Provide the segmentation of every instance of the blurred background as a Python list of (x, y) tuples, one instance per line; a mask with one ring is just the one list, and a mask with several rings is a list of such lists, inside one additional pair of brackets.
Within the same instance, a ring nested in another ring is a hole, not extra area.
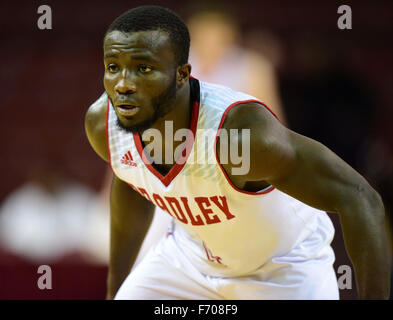
[[(360, 172), (383, 197), (388, 216), (392, 217), (393, 181), (393, 113), (392, 102), (393, 83), (392, 68), (393, 2), (388, 0), (326, 1), (286, 0), (243, 1), (198, 3), (187, 1), (51, 1), (5, 1), (0, 2), (0, 90), (1, 94), (0, 121), (0, 299), (105, 299), (109, 238), (108, 187), (111, 175), (105, 163), (97, 157), (88, 142), (84, 132), (84, 116), (87, 109), (103, 92), (102, 38), (109, 24), (124, 11), (141, 4), (160, 4), (177, 12), (189, 24), (191, 35), (191, 62), (194, 76), (204, 81), (220, 83), (256, 96), (274, 110), (285, 124), (295, 131), (322, 142)], [(342, 265), (352, 266), (345, 250), (338, 215), (329, 213), (337, 230), (332, 245), (336, 254), (335, 271)], [(352, 30), (341, 30), (337, 27), (338, 7), (344, 3), (352, 8)], [(38, 266), (51, 265), (53, 278), (51, 291), (37, 288)], [(41, 30), (37, 27), (38, 7), (44, 4), (52, 8), (52, 30)], [(340, 290), (341, 299), (358, 299), (352, 272), (352, 288)]]

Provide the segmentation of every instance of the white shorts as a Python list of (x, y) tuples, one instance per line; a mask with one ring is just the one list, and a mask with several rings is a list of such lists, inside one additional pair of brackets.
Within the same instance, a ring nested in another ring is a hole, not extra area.
[(211, 300), (302, 300), (315, 299), (322, 300), (339, 299), (337, 280), (333, 267), (334, 255), (332, 248), (328, 245), (313, 259), (303, 259), (301, 255), (296, 252), (296, 248), (290, 254), (272, 259), (251, 276), (237, 277), (232, 278), (211, 276), (201, 273), (185, 256), (172, 235), (165, 237), (153, 248), (147, 254), (137, 267), (126, 278), (116, 295), (114, 299), (121, 300)]

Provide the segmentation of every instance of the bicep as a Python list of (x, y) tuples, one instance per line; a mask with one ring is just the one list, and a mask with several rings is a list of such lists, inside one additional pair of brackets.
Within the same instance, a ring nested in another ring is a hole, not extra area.
[(270, 146), (270, 153), (266, 152), (266, 158), (270, 159), (270, 163), (277, 163), (266, 180), (278, 189), (309, 205), (325, 211), (336, 212), (345, 205), (345, 201), (360, 195), (370, 188), (366, 180), (343, 160), (327, 147), (316, 141), (287, 129), (285, 129), (284, 140)]

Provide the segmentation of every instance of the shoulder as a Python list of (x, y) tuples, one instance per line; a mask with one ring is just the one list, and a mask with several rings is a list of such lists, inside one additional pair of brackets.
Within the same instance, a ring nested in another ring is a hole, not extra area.
[[(234, 154), (241, 150), (243, 161), (247, 161), (248, 170), (243, 176), (243, 180), (252, 181), (263, 180), (267, 179), (274, 170), (276, 161), (285, 153), (292, 153), (291, 146), (291, 131), (284, 126), (268, 108), (261, 104), (256, 102), (249, 102), (240, 104), (229, 110), (221, 128), (226, 130), (228, 138), (227, 142), (230, 150), (234, 149)], [(229, 164), (222, 164), (227, 172), (238, 166), (229, 159)], [(238, 130), (233, 134), (229, 134), (232, 129)], [(219, 143), (224, 143), (224, 140)]]
[(280, 122), (273, 112), (266, 106), (262, 103), (254, 102), (247, 102), (236, 105), (228, 111), (223, 122), (222, 128), (228, 129), (254, 129), (253, 131), (256, 133), (261, 131), (266, 131), (267, 134), (269, 130), (272, 130), (276, 127), (282, 126)]
[(107, 162), (109, 161), (109, 158), (107, 150), (106, 135), (106, 122), (107, 100), (107, 94), (104, 92), (88, 109), (85, 116), (85, 128), (86, 134), (91, 145), (98, 155), (102, 158)]

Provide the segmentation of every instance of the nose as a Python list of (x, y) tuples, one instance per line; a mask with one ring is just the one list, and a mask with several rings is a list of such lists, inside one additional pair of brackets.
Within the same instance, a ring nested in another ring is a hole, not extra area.
[(114, 87), (115, 91), (119, 94), (131, 94), (136, 92), (136, 88), (135, 81), (132, 81), (132, 80), (129, 73), (125, 70), (122, 73), (121, 77)]

